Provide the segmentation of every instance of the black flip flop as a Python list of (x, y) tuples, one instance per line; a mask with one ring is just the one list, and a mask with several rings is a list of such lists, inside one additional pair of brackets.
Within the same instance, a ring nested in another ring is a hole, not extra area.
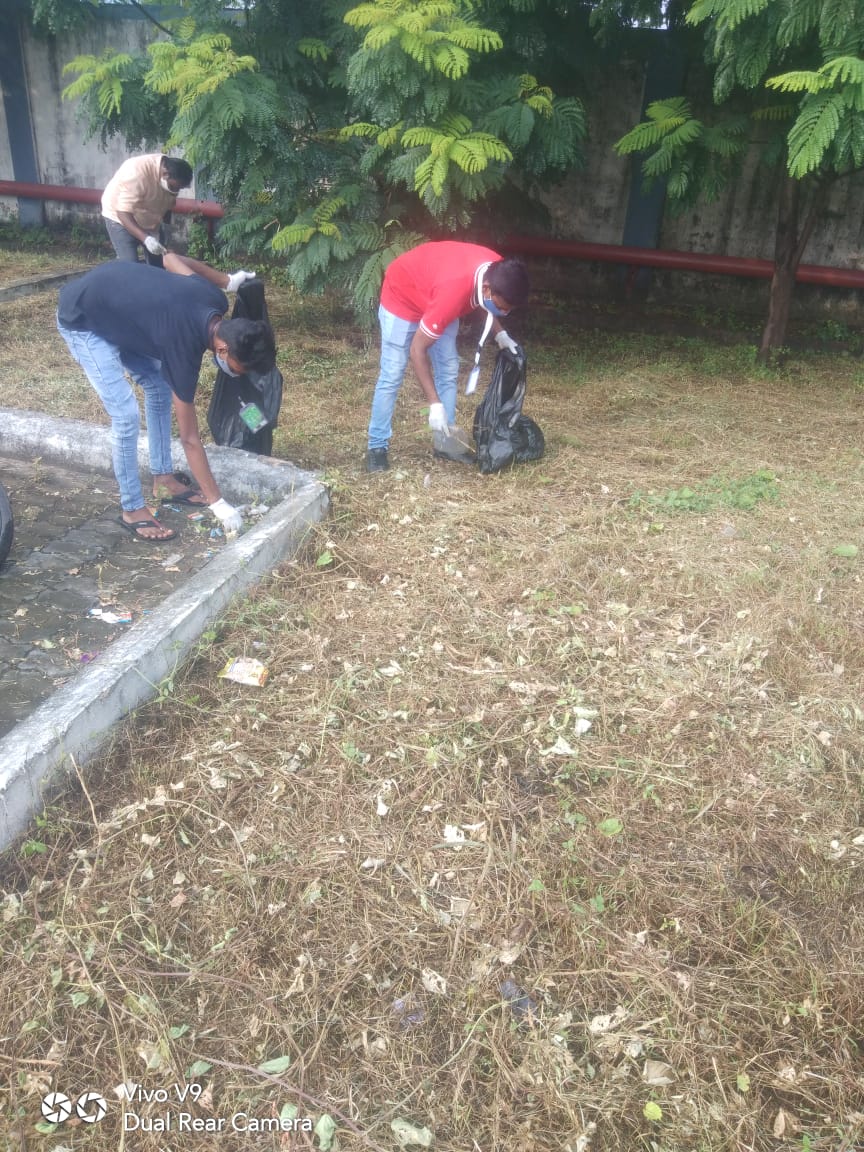
[(199, 489), (195, 488), (188, 488), (183, 492), (170, 496), (161, 499), (161, 504), (165, 505), (178, 504), (201, 508), (207, 507), (207, 503), (193, 499), (193, 497), (202, 495)]
[(154, 518), (149, 518), (137, 520), (133, 522), (128, 522), (121, 516), (117, 520), (123, 527), (138, 539), (150, 543), (164, 543), (176, 538), (177, 532), (173, 530), (168, 530), (169, 534), (158, 537), (146, 536), (141, 535), (139, 529), (144, 528), (150, 528), (154, 527), (164, 529), (165, 526), (161, 524)]

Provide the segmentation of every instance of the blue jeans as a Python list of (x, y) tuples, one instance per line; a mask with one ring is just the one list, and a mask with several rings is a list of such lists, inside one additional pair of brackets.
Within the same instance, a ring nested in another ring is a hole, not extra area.
[[(388, 448), (392, 434), (392, 419), (398, 393), (409, 361), (410, 345), (420, 324), (399, 318), (380, 305), (378, 313), (382, 340), (380, 370), (374, 393), (368, 433), (368, 449)], [(460, 323), (457, 319), (448, 326), (439, 338), (428, 349), (436, 392), (445, 409), (449, 423), (455, 424), (459, 360), (455, 345)]]
[(144, 394), (151, 472), (154, 476), (171, 474), (173, 470), (171, 439), (172, 391), (160, 373), (160, 361), (121, 350), (90, 331), (66, 329), (58, 320), (58, 329), (73, 357), (84, 371), (110, 417), (113, 467), (120, 491), (122, 510), (131, 512), (146, 506), (139, 475), (137, 449), (140, 421), (139, 405), (127, 373), (140, 385)]

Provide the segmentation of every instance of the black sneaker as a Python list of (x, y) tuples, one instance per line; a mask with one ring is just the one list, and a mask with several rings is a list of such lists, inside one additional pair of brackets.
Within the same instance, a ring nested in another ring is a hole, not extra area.
[(366, 461), (366, 470), (368, 473), (381, 472), (389, 469), (388, 452), (386, 448), (376, 448), (367, 450)]

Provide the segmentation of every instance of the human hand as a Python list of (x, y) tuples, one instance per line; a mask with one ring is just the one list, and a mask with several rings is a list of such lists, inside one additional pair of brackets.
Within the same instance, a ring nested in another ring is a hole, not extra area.
[(430, 428), (434, 431), (442, 433), (445, 436), (449, 435), (449, 427), (443, 403), (438, 402), (430, 405), (429, 410), (428, 423)]
[(151, 255), (159, 256), (163, 256), (167, 254), (168, 250), (165, 246), (161, 244), (157, 237), (150, 235), (146, 235), (144, 239), (144, 246)]
[(239, 532), (243, 524), (243, 520), (241, 512), (221, 498), (209, 506), (209, 509), (222, 524), (226, 534), (235, 534)]
[(238, 289), (246, 280), (255, 278), (256, 272), (243, 271), (241, 270), (229, 275), (228, 283), (225, 289), (228, 292), (236, 292)]
[(514, 355), (518, 355), (519, 346), (506, 331), (502, 329), (495, 335), (495, 341), (500, 350), (506, 349)]

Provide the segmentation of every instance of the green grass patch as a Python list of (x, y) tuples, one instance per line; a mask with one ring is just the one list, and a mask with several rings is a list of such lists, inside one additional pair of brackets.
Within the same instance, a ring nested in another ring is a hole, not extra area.
[(684, 486), (659, 493), (636, 491), (629, 500), (632, 508), (647, 508), (653, 511), (703, 513), (720, 507), (746, 511), (753, 510), (760, 501), (778, 499), (779, 491), (775, 476), (770, 470), (762, 469), (741, 478), (712, 477), (707, 481), (690, 486)]

